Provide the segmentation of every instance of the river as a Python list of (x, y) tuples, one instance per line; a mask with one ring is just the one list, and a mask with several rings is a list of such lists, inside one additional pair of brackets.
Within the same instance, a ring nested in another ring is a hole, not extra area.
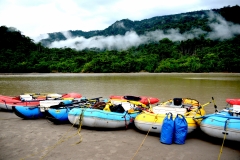
[[(90, 98), (100, 97), (107, 98), (111, 95), (123, 95), (146, 96), (156, 97), (159, 98), (161, 102), (174, 98), (192, 98), (198, 100), (202, 105), (210, 101), (215, 102), (219, 109), (226, 107), (226, 98), (240, 98), (240, 73), (45, 73), (42, 74), (34, 73), (28, 74), (0, 74), (0, 94), (3, 95), (15, 96), (25, 92), (41, 93), (39, 92), (63, 93), (76, 92), (81, 94), (85, 97)], [(205, 107), (208, 114), (214, 112), (214, 102)], [(213, 96), (214, 101), (211, 100)]]

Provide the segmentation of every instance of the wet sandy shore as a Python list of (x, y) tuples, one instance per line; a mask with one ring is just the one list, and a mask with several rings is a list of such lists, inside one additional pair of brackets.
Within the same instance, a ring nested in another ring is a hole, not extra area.
[[(149, 134), (139, 131), (133, 126), (131, 126), (127, 129), (124, 128), (115, 130), (99, 130), (84, 127), (80, 130), (70, 124), (61, 124), (57, 125), (45, 119), (29, 120), (24, 120), (18, 117), (13, 112), (8, 112), (0, 111), (0, 142), (1, 146), (0, 151), (0, 160), (18, 160), (22, 159), (31, 160), (39, 159), (54, 160), (74, 160), (78, 159), (85, 160), (135, 160), (153, 160), (157, 159), (166, 160), (217, 160), (219, 155), (223, 139), (218, 139), (210, 137), (197, 130), (190, 134), (188, 136), (185, 144), (181, 145), (174, 144), (168, 145), (160, 143), (158, 134)], [(240, 142), (225, 141), (220, 159), (223, 160), (240, 160)]]

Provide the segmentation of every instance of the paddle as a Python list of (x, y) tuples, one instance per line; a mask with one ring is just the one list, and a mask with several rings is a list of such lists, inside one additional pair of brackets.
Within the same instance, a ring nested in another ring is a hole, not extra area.
[(152, 111), (152, 108), (149, 97), (148, 100), (148, 102), (149, 110)]
[(44, 97), (45, 95), (45, 97), (49, 94), (56, 94), (65, 95), (68, 93), (22, 93), (22, 95), (29, 95), (33, 97), (34, 98), (38, 98), (36, 97), (43, 96)]
[(196, 112), (202, 108), (203, 109), (205, 109), (203, 108), (212, 102), (208, 102), (206, 103), (202, 105), (201, 105), (195, 109), (190, 111), (191, 112), (188, 112), (184, 115), (186, 116), (193, 112), (198, 113)]
[(218, 112), (217, 107), (215, 103), (213, 96), (212, 99), (214, 104), (215, 112), (216, 114)]
[(103, 97), (95, 97), (97, 98), (85, 99), (81, 99), (80, 102), (87, 102), (93, 100), (97, 100), (95, 101), (99, 102), (99, 99)]
[[(204, 109), (205, 106), (211, 103), (212, 102), (209, 102), (205, 103), (205, 104), (200, 106), (197, 108), (198, 110), (202, 108)], [(198, 119), (203, 117), (204, 116), (195, 117), (194, 115), (193, 119)]]
[(62, 104), (50, 106), (50, 108), (54, 108), (65, 107), (71, 105), (77, 104), (91, 102), (89, 101), (96, 100), (95, 103), (100, 101), (98, 100), (103, 97), (95, 97), (97, 98), (85, 99), (81, 99), (80, 101), (69, 104)]
[(37, 96), (45, 96), (49, 94), (57, 94), (55, 93), (34, 93), (28, 92), (30, 93), (22, 93), (22, 95), (26, 95)]

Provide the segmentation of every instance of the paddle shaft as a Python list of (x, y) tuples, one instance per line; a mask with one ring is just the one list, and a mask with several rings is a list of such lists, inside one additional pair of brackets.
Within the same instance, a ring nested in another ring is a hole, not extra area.
[(59, 107), (62, 107), (72, 105), (81, 103), (86, 102), (93, 100), (99, 101), (100, 98), (101, 98), (103, 97), (98, 97), (96, 98), (86, 99), (82, 99), (78, 102), (77, 102), (70, 104), (64, 104), (54, 105), (50, 107), (54, 108), (57, 107), (55, 108)]
[(188, 112), (184, 115), (189, 115), (190, 113), (191, 112), (192, 113), (193, 112), (197, 113), (199, 109), (200, 111), (201, 107), (203, 110), (205, 106), (211, 103), (212, 102), (208, 102), (204, 104), (195, 109), (189, 112)]
[(212, 98), (214, 104), (215, 112), (215, 113), (218, 112), (217, 107), (215, 103), (215, 101), (213, 97)]

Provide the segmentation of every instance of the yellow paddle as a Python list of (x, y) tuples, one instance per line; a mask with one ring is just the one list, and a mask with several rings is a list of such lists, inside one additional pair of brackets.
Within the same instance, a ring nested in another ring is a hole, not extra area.
[(148, 97), (149, 109), (151, 111), (152, 111), (152, 107), (150, 101), (150, 99)]
[[(190, 114), (191, 113), (195, 112), (195, 114), (196, 114), (198, 110), (203, 109), (205, 109), (203, 108), (212, 102), (208, 102), (206, 103), (202, 105), (201, 105), (195, 109), (190, 111), (191, 112), (188, 112), (184, 115), (186, 116)], [(195, 116), (195, 115), (194, 114), (194, 116)]]

